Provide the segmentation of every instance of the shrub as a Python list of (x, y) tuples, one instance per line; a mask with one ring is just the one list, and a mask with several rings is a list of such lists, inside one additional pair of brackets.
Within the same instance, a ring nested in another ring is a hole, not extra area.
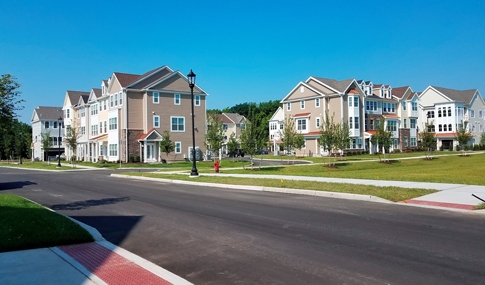
[(400, 149), (396, 149), (392, 152), (395, 153), (401, 153), (401, 150)]
[(135, 162), (140, 162), (140, 156), (136, 156), (135, 158)]
[(129, 162), (132, 163), (135, 161), (135, 158), (132, 156), (129, 157)]
[(441, 151), (445, 150), (444, 149), (442, 144), (439, 149)]

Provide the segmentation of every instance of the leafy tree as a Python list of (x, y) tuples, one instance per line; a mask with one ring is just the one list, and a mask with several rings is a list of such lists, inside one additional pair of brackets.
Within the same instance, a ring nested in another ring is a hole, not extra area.
[[(170, 134), (168, 130), (165, 130), (162, 135), (162, 141), (159, 142), (160, 151), (166, 153), (167, 157), (167, 161), (168, 160), (169, 154), (175, 150), (175, 142), (171, 141), (170, 136)], [(174, 158), (174, 162), (176, 157), (176, 155)]]
[(341, 124), (337, 124), (335, 128), (337, 132), (336, 133), (336, 139), (335, 137), (336, 144), (336, 148), (341, 150), (343, 155), (345, 149), (351, 148), (350, 147), (351, 140), (350, 135), (350, 128), (348, 122), (345, 122)]
[(204, 143), (206, 147), (207, 151), (211, 151), (217, 153), (221, 156), (221, 151), (224, 141), (224, 136), (223, 123), (221, 118), (216, 114), (209, 114), (207, 121), (208, 127)]
[[(377, 145), (383, 149), (384, 157), (385, 160), (385, 151), (387, 150), (389, 154), (388, 159), (389, 161), (391, 155), (390, 151), (390, 147), (393, 145), (392, 133), (388, 127), (386, 131), (385, 124), (385, 120), (386, 119), (382, 118), (378, 127), (377, 126), (376, 134), (371, 137), (371, 143), (375, 145)], [(379, 161), (380, 160), (381, 162), (381, 154), (378, 148)]]
[(233, 134), (232, 132), (229, 138), (227, 143), (227, 147), (228, 153), (236, 153), (240, 146), (238, 141), (236, 140), (234, 132)]
[(485, 132), (482, 132), (481, 137), (480, 143), (481, 145), (485, 145)]
[(467, 147), (467, 143), (472, 139), (473, 135), (472, 133), (467, 130), (467, 122), (462, 122), (464, 123), (459, 124), (459, 127), (455, 137), (455, 140), (457, 140), (460, 146), (461, 152), (462, 150), (462, 155), (466, 156)]
[(76, 125), (75, 120), (71, 126), (66, 126), (66, 132), (65, 137), (64, 139), (67, 147), (71, 149), (72, 156), (70, 157), (71, 163), (74, 167), (75, 165), (77, 160), (76, 153), (77, 147), (79, 140), (82, 135), (81, 130), (81, 128)]
[(258, 128), (258, 125), (261, 121), (261, 114), (256, 114), (252, 108), (250, 108), (245, 127), (245, 129), (241, 131), (240, 139), (241, 147), (245, 153), (250, 155), (251, 165), (251, 169), (253, 169), (253, 157), (257, 151), (265, 146), (267, 137), (264, 136), (264, 133), (261, 132), (261, 128)]
[(420, 145), (425, 149), (425, 155), (427, 159), (432, 159), (432, 153), (434, 148), (436, 148), (436, 140), (435, 135), (431, 130), (431, 126), (433, 125), (433, 121), (429, 122), (431, 123), (425, 123), (425, 127), (424, 128), (419, 134), (420, 141)]
[(0, 76), (0, 125), (6, 124), (10, 123), (12, 119), (16, 116), (16, 111), (20, 110), (24, 108), (23, 106), (19, 106), (24, 100), (18, 98), (21, 93), (17, 90), (20, 86), (15, 77), (9, 74), (5, 74)]
[[(303, 135), (301, 134), (296, 134), (296, 136), (294, 138), (294, 148), (300, 150), (305, 146), (305, 139)], [(296, 158), (296, 153), (295, 156)]]
[[(328, 151), (329, 163), (330, 166), (331, 162), (331, 155), (337, 143), (336, 141), (337, 137), (337, 129), (333, 119), (335, 117), (333, 116), (329, 118), (328, 113), (326, 113), (325, 119), (321, 125), (320, 128), (320, 132), (319, 145)], [(322, 153), (322, 157), (323, 159), (323, 155)]]
[(222, 111), (218, 109), (207, 109), (207, 114), (222, 114)]
[(290, 115), (285, 118), (283, 130), (279, 130), (279, 135), (282, 142), (282, 146), (286, 153), (288, 157), (288, 163), (289, 165), (290, 155), (291, 153), (295, 144), (294, 142), (296, 134), (295, 126), (295, 122), (292, 116)]
[(41, 133), (41, 144), (44, 151), (44, 158), (47, 162), (48, 165), (49, 163), (48, 152), (50, 151), (53, 145), (53, 141), (51, 139), (50, 135), (50, 131), (46, 131), (46, 132)]

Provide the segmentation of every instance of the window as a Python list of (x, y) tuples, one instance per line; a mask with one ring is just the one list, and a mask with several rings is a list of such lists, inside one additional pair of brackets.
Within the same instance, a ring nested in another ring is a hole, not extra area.
[(471, 118), (474, 118), (475, 116), (475, 114), (474, 110), (470, 110), (470, 114)]
[(374, 130), (374, 120), (370, 120), (370, 130)]
[(410, 127), (411, 129), (415, 129), (416, 127), (416, 119), (410, 119)]
[(446, 132), (447, 130), (447, 126), (445, 123), (443, 126), (443, 131)]
[(349, 128), (352, 129), (353, 129), (353, 117), (349, 117)]
[(117, 118), (110, 118), (109, 121), (109, 130), (116, 130), (117, 128)]
[(85, 126), (81, 127), (81, 134), (84, 135), (85, 133), (85, 127), (83, 127)]
[(121, 107), (123, 100), (122, 97), (123, 99), (122, 93), (121, 91), (119, 94), (119, 104)]
[(110, 144), (109, 147), (109, 155), (112, 156), (118, 156), (117, 151), (117, 144)]
[(428, 131), (432, 133), (436, 132), (435, 131), (435, 126), (434, 125), (430, 125), (429, 127), (428, 125)]
[(359, 117), (355, 117), (354, 120), (355, 120), (354, 125), (355, 129), (359, 129)]
[(405, 112), (406, 110), (406, 103), (404, 100), (402, 103), (402, 108)]
[(435, 115), (434, 111), (428, 111), (427, 114), (427, 118), (434, 118), (435, 116)]
[(56, 122), (55, 120), (53, 123), (53, 128), (56, 129), (58, 124), (57, 120)]
[(378, 129), (380, 124), (380, 121), (378, 120), (376, 120), (376, 129)]
[(183, 117), (171, 117), (171, 131), (174, 132), (185, 132), (185, 118)]
[(479, 113), (479, 118), (483, 118), (483, 111), (480, 110)]
[(113, 107), (114, 105), (113, 96), (110, 96), (110, 107)]
[(105, 99), (104, 101), (103, 99), (104, 105), (104, 110), (106, 110), (106, 106), (107, 104), (106, 103), (107, 99)]
[(315, 107), (320, 107), (320, 98), (316, 98), (315, 101)]
[(118, 96), (117, 92), (114, 96), (114, 105), (117, 106), (118, 104)]
[(407, 128), (407, 120), (408, 119), (404, 118), (403, 123), (403, 128)]
[(67, 116), (65, 117), (69, 118), (70, 116), (70, 111), (68, 108), (66, 111)]
[(451, 107), (448, 107), (448, 117), (451, 117), (452, 116)]
[(407, 147), (408, 147), (408, 139), (406, 136), (404, 139), (404, 146)]
[(348, 99), (349, 103), (349, 107), (352, 107), (352, 98), (354, 97), (349, 96)]
[(153, 116), (153, 127), (155, 128), (159, 128), (160, 126), (160, 116)]
[(395, 121), (388, 121), (388, 125), (387, 127), (389, 131), (396, 131), (397, 129), (397, 122)]
[(290, 111), (291, 109), (291, 104), (289, 101), (287, 104), (287, 111)]
[(297, 130), (303, 132), (301, 131), (305, 131), (307, 130), (306, 125), (306, 119), (297, 119)]
[(366, 107), (366, 111), (369, 111), (370, 109), (370, 104), (371, 102), (370, 101), (366, 101), (365, 103)]
[(411, 138), (411, 147), (413, 147), (417, 146), (416, 138)]
[(443, 107), (443, 117), (447, 117), (446, 108), (447, 107)]
[(242, 123), (240, 125), (241, 130), (245, 130), (245, 125), (246, 124)]
[(354, 96), (354, 107), (359, 107), (359, 100), (358, 96)]
[(451, 133), (452, 129), (452, 124), (449, 124), (448, 127), (448, 129)]
[(175, 152), (176, 154), (180, 154), (181, 152), (181, 142), (175, 142)]
[(154, 92), (153, 95), (153, 104), (159, 104), (159, 94), (158, 92)]
[(472, 125), (472, 132), (475, 132), (475, 125)]
[(438, 128), (439, 132), (442, 132), (443, 130), (441, 123), (440, 125), (439, 123)]
[(383, 112), (387, 112), (387, 103), (383, 103)]
[(179, 105), (181, 104), (180, 99), (180, 94), (174, 94), (174, 103), (175, 105)]
[(282, 123), (280, 123), (280, 130), (283, 130), (284, 126), (284, 124)]
[(395, 113), (395, 105), (396, 104), (393, 103), (389, 104), (391, 109), (391, 112), (394, 113)]
[(479, 132), (482, 132), (482, 124), (479, 124)]
[(200, 106), (200, 96), (198, 95), (194, 97), (195, 99), (195, 104), (194, 102), (195, 106)]
[(301, 109), (305, 109), (305, 102), (303, 99), (301, 102)]
[(107, 121), (104, 121), (104, 133), (108, 132), (107, 131)]
[(438, 108), (438, 117), (442, 117), (441, 108)]
[(53, 145), (57, 145), (58, 138), (57, 137), (53, 137)]
[(316, 118), (316, 127), (319, 128), (320, 126), (320, 118)]
[(105, 92), (105, 87), (103, 84), (102, 89), (102, 93), (104, 96)]
[(228, 130), (228, 124), (223, 124), (223, 130), (226, 131)]
[(103, 133), (103, 124), (101, 121), (99, 124), (99, 133)]

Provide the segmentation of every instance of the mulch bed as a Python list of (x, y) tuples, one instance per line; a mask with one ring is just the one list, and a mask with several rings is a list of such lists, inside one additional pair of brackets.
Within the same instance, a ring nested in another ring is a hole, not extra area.
[(335, 169), (339, 169), (339, 167), (335, 165), (324, 165), (324, 167), (329, 168)]
[(392, 163), (388, 161), (382, 161), (379, 163), (387, 164), (391, 165)]

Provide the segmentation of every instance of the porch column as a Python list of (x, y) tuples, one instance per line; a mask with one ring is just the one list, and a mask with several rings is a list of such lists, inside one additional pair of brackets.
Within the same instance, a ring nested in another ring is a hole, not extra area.
[(142, 158), (142, 144), (143, 143), (139, 142), (139, 154), (141, 160)]
[(144, 158), (144, 162), (147, 163), (147, 144), (146, 142), (148, 141), (145, 141), (144, 144), (144, 152), (143, 156)]

